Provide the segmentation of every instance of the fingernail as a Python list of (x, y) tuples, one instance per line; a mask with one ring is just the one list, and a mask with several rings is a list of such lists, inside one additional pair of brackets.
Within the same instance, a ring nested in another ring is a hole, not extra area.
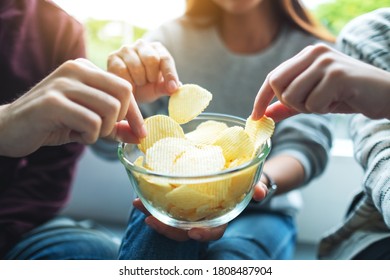
[(140, 138), (145, 138), (147, 135), (147, 130), (145, 124), (142, 124), (141, 128), (140, 126), (139, 134)]
[(251, 114), (251, 116), (250, 116), (252, 120), (257, 120), (258, 118), (258, 117), (255, 111), (254, 110)]
[(168, 82), (168, 86), (167, 84), (168, 91), (172, 92), (177, 90), (177, 86), (178, 87), (176, 82), (174, 80), (171, 80)]
[(195, 232), (189, 232), (189, 237), (192, 239), (197, 240), (201, 240), (202, 238), (202, 237), (199, 233)]

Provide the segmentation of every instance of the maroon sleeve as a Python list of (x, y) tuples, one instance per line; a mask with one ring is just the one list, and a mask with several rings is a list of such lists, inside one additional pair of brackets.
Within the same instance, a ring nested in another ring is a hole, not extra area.
[[(0, 74), (0, 99), (2, 103), (11, 101), (28, 90), (61, 64), (70, 59), (85, 57), (83, 26), (49, 1), (35, 0), (17, 0), (0, 2)], [(43, 147), (25, 158), (14, 158), (0, 157), (0, 258), (28, 231), (52, 218), (63, 208), (69, 197), (72, 182), (78, 159), (82, 153), (84, 146), (76, 143), (54, 147)]]

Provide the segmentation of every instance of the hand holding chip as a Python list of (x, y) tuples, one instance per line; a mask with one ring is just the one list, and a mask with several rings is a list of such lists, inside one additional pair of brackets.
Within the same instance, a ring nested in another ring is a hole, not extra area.
[(133, 45), (124, 46), (119, 50), (114, 52), (109, 56), (107, 64), (107, 70), (128, 81), (133, 85), (134, 94), (137, 101), (141, 103), (154, 101), (160, 97), (166, 95), (170, 95), (177, 90), (180, 84), (174, 61), (171, 55), (162, 44), (157, 42), (149, 43), (142, 40), (138, 40)]
[(0, 106), (0, 136), (0, 156), (19, 157), (28, 155), (43, 146), (51, 146), (74, 142), (86, 144), (94, 143), (99, 137), (103, 137), (118, 141), (137, 143), (146, 133), (143, 124), (143, 118), (132, 94), (132, 86), (124, 80), (102, 70), (88, 60), (82, 59), (66, 61), (39, 83), (17, 99), (10, 103)]
[[(383, 70), (348, 56), (323, 44), (306, 47), (298, 54), (280, 65), (269, 74), (258, 92), (253, 109), (252, 116), (255, 120), (265, 114), (277, 122), (299, 113), (317, 113), (321, 114), (332, 113), (361, 113), (372, 119), (390, 118), (388, 107), (390, 97), (389, 90), (389, 73)], [(280, 100), (270, 105), (271, 101), (275, 96)]]

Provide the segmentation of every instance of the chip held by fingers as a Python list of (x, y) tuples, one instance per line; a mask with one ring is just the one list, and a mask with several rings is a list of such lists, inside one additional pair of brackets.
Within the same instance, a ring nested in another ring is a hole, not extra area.
[(176, 92), (171, 95), (169, 99), (168, 108), (169, 116), (177, 122), (177, 123), (182, 124), (186, 123), (193, 119), (197, 116), (204, 111), (204, 110), (209, 104), (212, 99), (212, 94), (205, 89), (197, 85), (193, 84), (185, 84), (180, 87)]

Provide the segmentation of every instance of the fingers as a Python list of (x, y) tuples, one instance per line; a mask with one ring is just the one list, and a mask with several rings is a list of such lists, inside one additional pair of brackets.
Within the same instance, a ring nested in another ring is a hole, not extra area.
[(133, 202), (133, 206), (142, 212), (146, 215), (150, 215), (150, 214), (145, 207), (139, 198), (135, 198)]
[[(67, 133), (68, 136), (59, 135), (59, 138), (66, 143), (75, 141), (84, 144), (92, 144), (98, 140), (101, 123), (102, 121), (99, 115), (88, 109), (72, 101), (61, 95), (52, 95), (44, 97), (44, 100), (43, 108), (48, 116), (50, 116), (52, 122), (60, 123), (67, 128), (63, 133)], [(52, 143), (43, 143), (46, 145), (60, 144), (58, 139), (51, 139)]]
[(128, 97), (130, 98), (129, 105), (127, 109), (126, 118), (130, 126), (137, 137), (138, 138), (142, 138), (146, 137), (147, 133), (144, 123), (144, 120), (141, 112), (133, 95), (132, 94)]
[(107, 137), (107, 138), (118, 142), (131, 143), (138, 144), (140, 139), (136, 136), (131, 127), (127, 121), (120, 121), (115, 124), (114, 127), (111, 132)]
[(157, 50), (150, 44), (145, 43), (143, 40), (139, 40), (135, 43), (135, 47), (134, 50), (135, 50), (144, 69), (144, 71), (145, 75), (144, 80), (150, 83), (155, 83), (158, 81), (159, 73), (160, 56)]
[(145, 219), (145, 223), (156, 231), (160, 234), (163, 235), (168, 238), (178, 241), (185, 241), (189, 239), (188, 232), (185, 230), (180, 229), (166, 225), (159, 221), (154, 217), (153, 216), (149, 216)]
[(279, 122), (285, 119), (295, 115), (299, 113), (299, 112), (286, 106), (279, 101), (276, 102), (272, 104), (268, 107), (267, 108), (265, 112), (265, 115), (271, 118), (276, 122)]
[(189, 239), (192, 239), (204, 242), (205, 241), (217, 240), (222, 237), (226, 229), (227, 224), (212, 228), (193, 228), (187, 231), (187, 230), (180, 229), (169, 226), (162, 223), (152, 216), (150, 214), (143, 205), (141, 201), (138, 198), (133, 201), (133, 205), (138, 209), (148, 216), (145, 220), (145, 223), (159, 233), (171, 239), (178, 241), (185, 241)]
[(178, 89), (179, 85), (179, 81), (174, 60), (170, 54), (167, 50), (162, 44), (158, 43), (153, 43), (152, 45), (155, 49), (159, 55), (160, 59), (160, 68), (165, 85), (168, 92), (171, 93), (175, 92)]
[[(265, 113), (267, 107), (275, 96), (280, 100), (284, 90), (299, 73), (305, 69), (310, 65), (310, 61), (307, 61), (306, 54), (312, 50), (314, 46), (309, 46), (304, 49), (294, 57), (286, 61), (269, 73), (266, 79), (260, 89), (256, 97), (252, 113), (252, 117), (255, 121), (262, 117)], [(303, 63), (304, 60), (307, 63)]]
[(227, 227), (227, 224), (225, 224), (220, 226), (211, 228), (193, 228), (188, 231), (188, 234), (189, 238), (199, 241), (204, 242), (209, 241), (216, 240), (220, 239), (223, 235)]
[[(117, 119), (118, 121), (122, 119), (126, 116), (130, 100), (130, 96), (132, 95), (132, 87), (130, 83), (112, 74), (95, 67), (92, 63), (85, 60), (78, 59), (74, 61), (69, 61), (61, 66), (57, 74), (59, 76), (69, 77), (79, 81), (84, 84), (90, 87), (101, 91), (119, 100), (121, 105), (122, 105), (119, 112)], [(65, 93), (67, 89), (63, 89)]]
[(261, 87), (256, 97), (251, 115), (251, 116), (253, 120), (257, 120), (261, 118), (265, 113), (267, 107), (272, 100), (274, 98), (275, 94), (273, 90), (268, 81), (269, 77), (267, 77), (265, 81)]
[[(138, 142), (131, 136), (136, 136), (138, 139), (146, 136), (146, 130), (144, 126), (144, 120), (132, 93), (132, 88), (131, 84), (123, 79), (102, 70), (96, 67), (91, 63), (84, 60), (77, 60), (79, 61), (70, 62), (63, 66), (58, 75), (64, 75), (73, 76), (79, 83), (73, 83), (69, 86), (63, 87), (63, 94), (75, 102), (90, 109), (102, 118), (102, 125), (100, 131), (100, 136), (105, 137), (118, 137), (118, 139), (127, 139), (133, 142)], [(126, 118), (131, 128), (131, 134), (126, 136), (123, 133), (130, 130), (125, 128), (122, 124), (116, 124)]]
[(132, 45), (123, 47), (119, 50), (111, 54), (108, 59), (108, 71), (115, 74), (132, 83), (135, 89), (135, 93), (137, 101), (146, 102), (151, 102), (163, 95), (169, 95), (176, 91), (180, 84), (174, 61), (172, 57), (165, 47), (160, 43), (148, 43), (142, 40), (139, 40)]
[(267, 186), (265, 184), (260, 181), (255, 185), (254, 190), (253, 199), (257, 201), (260, 201), (265, 198), (268, 192)]
[(98, 134), (103, 137), (107, 136), (111, 131), (117, 121), (118, 116), (121, 108), (121, 101), (112, 96), (107, 94), (104, 92), (94, 88), (86, 85), (82, 83), (74, 83), (69, 85), (68, 89), (64, 93), (65, 96), (77, 104), (82, 106), (88, 109), (98, 115), (101, 119), (101, 126), (98, 130)]

